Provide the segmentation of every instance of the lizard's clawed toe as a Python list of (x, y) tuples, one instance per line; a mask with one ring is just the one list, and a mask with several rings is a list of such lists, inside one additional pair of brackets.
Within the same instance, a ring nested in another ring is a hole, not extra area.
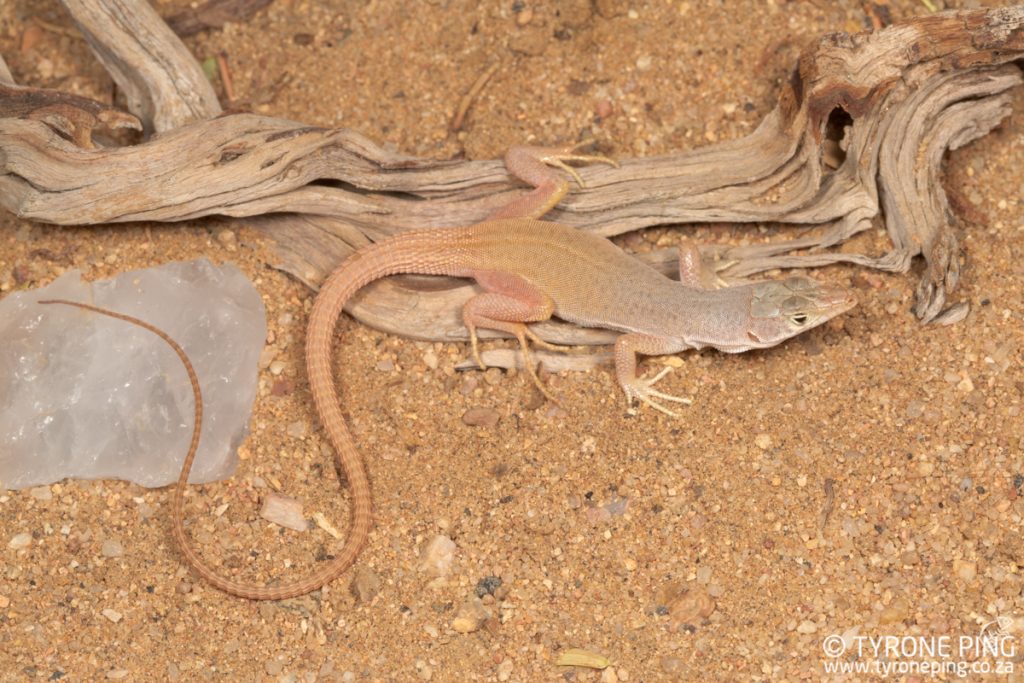
[(692, 404), (692, 399), (667, 394), (653, 389), (653, 385), (670, 372), (672, 368), (665, 367), (651, 379), (636, 378), (630, 383), (623, 387), (630, 405), (635, 399), (661, 412), (674, 417), (679, 415), (661, 404), (654, 399), (688, 405)]
[(538, 158), (544, 163), (550, 166), (560, 168), (572, 177), (582, 189), (586, 185), (575, 169), (566, 162), (573, 162), (583, 164), (589, 164), (600, 163), (609, 165), (616, 168), (620, 165), (614, 160), (606, 156), (582, 154), (575, 152), (579, 147), (591, 144), (593, 140), (586, 140), (579, 144), (564, 148), (544, 149)]

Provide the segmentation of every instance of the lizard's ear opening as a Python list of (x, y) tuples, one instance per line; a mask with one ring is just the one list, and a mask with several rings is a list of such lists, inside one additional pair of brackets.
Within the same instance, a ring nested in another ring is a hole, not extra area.
[(793, 315), (792, 315), (790, 319), (792, 323), (798, 327), (801, 327), (807, 323), (809, 316), (805, 313), (798, 313)]
[(762, 340), (758, 337), (751, 331), (747, 331), (748, 339), (752, 342), (756, 344), (760, 344)]

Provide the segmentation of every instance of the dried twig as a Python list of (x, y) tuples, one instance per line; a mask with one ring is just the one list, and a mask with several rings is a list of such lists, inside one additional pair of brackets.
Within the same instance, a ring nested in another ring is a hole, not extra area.
[(501, 62), (496, 62), (486, 69), (476, 80), (471, 87), (469, 91), (460, 101), (457, 108), (450, 125), (450, 130), (454, 132), (461, 130), (466, 115), (472, 104), (482, 91), (485, 85), (501, 66)]

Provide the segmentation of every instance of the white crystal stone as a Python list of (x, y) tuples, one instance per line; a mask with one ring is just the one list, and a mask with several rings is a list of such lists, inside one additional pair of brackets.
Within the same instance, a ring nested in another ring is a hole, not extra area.
[(257, 385), (257, 362), (266, 338), (265, 310), (259, 293), (237, 268), (229, 264), (218, 267), (202, 259), (121, 274), (112, 280), (83, 283), (77, 270), (68, 271), (46, 288), (10, 294), (0, 301), (0, 488), (26, 488), (67, 478), (120, 478), (151, 487), (167, 485), (177, 479), (193, 430), (193, 393), (185, 370), (170, 347), (151, 332), (126, 322), (69, 306), (38, 304), (40, 300), (59, 298), (89, 303), (141, 319), (164, 330), (184, 348), (199, 376), (204, 405), (200, 447), (189, 481), (206, 482), (230, 477), (237, 464), (236, 449), (246, 434)]

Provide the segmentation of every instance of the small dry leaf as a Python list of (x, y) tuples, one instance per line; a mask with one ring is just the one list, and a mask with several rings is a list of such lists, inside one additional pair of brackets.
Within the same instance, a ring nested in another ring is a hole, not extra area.
[(577, 666), (595, 669), (604, 669), (610, 666), (610, 660), (603, 655), (586, 650), (577, 648), (570, 648), (560, 652), (556, 664), (559, 666)]
[(336, 539), (340, 539), (342, 536), (341, 532), (327, 520), (323, 513), (319, 512), (314, 512), (313, 517), (316, 524), (323, 530)]

